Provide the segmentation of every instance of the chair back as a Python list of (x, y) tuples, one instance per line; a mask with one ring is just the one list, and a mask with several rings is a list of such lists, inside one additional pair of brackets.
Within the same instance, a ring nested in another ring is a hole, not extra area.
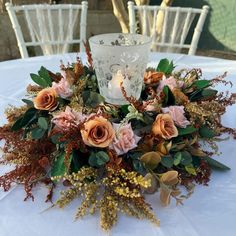
[[(80, 44), (80, 51), (84, 51), (84, 47), (83, 43), (86, 39), (87, 10), (88, 6), (87, 1), (83, 1), (81, 5), (67, 4), (55, 4), (57, 5), (41, 4), (14, 6), (10, 3), (6, 3), (6, 8), (8, 12), (16, 37), (21, 56), (23, 58), (29, 57), (27, 48), (31, 47), (35, 47), (36, 51), (40, 49), (43, 55), (60, 54), (68, 52), (72, 44)], [(80, 16), (80, 32), (75, 32), (79, 21), (79, 14)], [(80, 35), (80, 37), (76, 38), (75, 34)]]
[[(152, 50), (155, 51), (176, 52), (180, 52), (184, 48), (188, 49), (188, 54), (193, 56), (196, 52), (197, 46), (207, 14), (209, 10), (209, 6), (203, 6), (202, 9), (191, 8), (173, 7), (154, 6), (144, 5), (136, 6), (133, 2), (129, 1), (128, 4), (130, 33), (134, 33), (138, 32), (142, 34), (147, 35), (152, 37)], [(198, 15), (198, 19), (193, 33), (191, 36), (191, 43), (185, 43), (190, 28), (192, 24), (197, 17)]]

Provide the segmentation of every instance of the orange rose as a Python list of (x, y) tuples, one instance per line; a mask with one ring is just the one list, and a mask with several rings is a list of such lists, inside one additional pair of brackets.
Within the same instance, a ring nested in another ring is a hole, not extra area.
[(99, 116), (101, 117), (96, 117), (87, 121), (84, 125), (84, 129), (81, 130), (81, 134), (84, 142), (86, 145), (91, 146), (103, 148), (109, 146), (111, 143), (115, 135), (115, 132), (111, 124), (108, 120), (103, 117)]
[(158, 115), (157, 115), (156, 119), (153, 124), (152, 129), (153, 134), (156, 136), (160, 136), (165, 139), (167, 140), (172, 138), (178, 136), (178, 131), (174, 124), (174, 123), (170, 115), (168, 114), (160, 114)]
[(56, 89), (50, 88), (45, 88), (39, 92), (34, 100), (34, 107), (37, 109), (42, 110), (46, 110), (51, 111), (55, 110), (58, 105), (57, 98), (57, 94), (55, 90)]

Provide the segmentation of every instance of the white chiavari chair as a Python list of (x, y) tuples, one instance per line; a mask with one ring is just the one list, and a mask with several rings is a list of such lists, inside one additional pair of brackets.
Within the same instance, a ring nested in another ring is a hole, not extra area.
[[(174, 7), (170, 7), (154, 6), (144, 5), (136, 6), (133, 2), (129, 1), (128, 3), (129, 19), (130, 33), (136, 33), (137, 31), (142, 34), (152, 36), (152, 50), (155, 51), (176, 52), (180, 52), (184, 48), (188, 49), (188, 55), (195, 55), (197, 47), (204, 23), (209, 10), (209, 6), (203, 6), (202, 9), (190, 8)], [(193, 34), (191, 37), (191, 41), (189, 44), (185, 43), (190, 28), (192, 24), (197, 16), (199, 17), (196, 24)]]
[[(29, 57), (27, 47), (40, 47), (44, 55), (59, 54), (68, 52), (69, 49), (72, 44), (80, 44), (80, 51), (84, 51), (84, 47), (83, 43), (86, 39), (87, 10), (88, 6), (87, 1), (83, 1), (81, 5), (77, 4), (58, 4), (54, 5), (44, 4), (24, 5), (14, 6), (10, 3), (6, 3), (6, 8), (8, 12), (16, 37), (21, 56), (23, 58)], [(79, 21), (80, 21), (80, 33), (79, 37), (75, 37), (75, 30)]]

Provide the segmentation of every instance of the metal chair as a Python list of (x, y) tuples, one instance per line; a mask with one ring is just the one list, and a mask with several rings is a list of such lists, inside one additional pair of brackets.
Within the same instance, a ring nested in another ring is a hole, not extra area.
[[(86, 39), (86, 33), (87, 11), (88, 5), (87, 1), (83, 1), (81, 5), (63, 4), (52, 5), (46, 4), (23, 5), (19, 6), (14, 6), (10, 3), (6, 3), (6, 8), (8, 12), (16, 37), (21, 56), (23, 58), (29, 57), (27, 49), (29, 47), (40, 47), (44, 55), (67, 53), (71, 44), (80, 44), (80, 51), (84, 51), (84, 47), (83, 43)], [(80, 12), (80, 39), (74, 37), (74, 33), (78, 19), (79, 14)], [(19, 11), (19, 15), (15, 13)]]
[[(133, 2), (129, 1), (128, 3), (129, 19), (130, 33), (136, 33), (138, 29), (139, 32), (145, 35), (148, 35), (152, 37), (152, 50), (157, 51), (178, 52), (184, 48), (189, 49), (188, 52), (189, 55), (195, 55), (197, 47), (204, 23), (209, 10), (209, 6), (203, 6), (202, 9), (189, 8), (173, 7), (168, 7), (154, 6), (144, 5), (136, 6)], [(199, 16), (193, 35), (191, 37), (191, 44), (184, 43), (189, 32), (189, 30), (194, 20), (197, 15)]]

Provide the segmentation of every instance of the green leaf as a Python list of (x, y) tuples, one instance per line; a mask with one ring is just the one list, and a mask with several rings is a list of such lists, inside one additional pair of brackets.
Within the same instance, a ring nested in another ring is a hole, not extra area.
[(192, 94), (191, 92), (189, 99), (190, 98), (191, 101), (195, 101), (205, 98), (203, 99), (210, 98), (216, 95), (218, 91), (217, 90), (209, 89), (199, 89), (195, 90)]
[(37, 84), (44, 88), (48, 87), (48, 83), (42, 78), (38, 75), (31, 73), (30, 75), (32, 80)]
[(196, 171), (192, 164), (191, 165), (185, 166), (185, 170), (190, 174), (193, 175), (197, 175)]
[(184, 152), (181, 152), (181, 159), (180, 163), (185, 166), (187, 166), (191, 164), (192, 162), (192, 157), (190, 153), (186, 151), (182, 151)]
[(44, 80), (50, 88), (52, 85), (52, 79), (51, 79), (47, 69), (46, 68), (42, 66), (38, 72), (39, 76), (43, 79), (44, 79)]
[(33, 121), (37, 119), (36, 118), (37, 109), (33, 108), (29, 108), (22, 117), (21, 117), (15, 122), (11, 128), (12, 131), (16, 131), (28, 125), (33, 123)]
[[(65, 159), (65, 153), (60, 153), (62, 154), (58, 155), (54, 161), (51, 171), (51, 175), (52, 177), (57, 176), (61, 176), (65, 174), (68, 170), (65, 165)], [(71, 154), (68, 160), (67, 159), (66, 161), (68, 161), (69, 167), (71, 162), (72, 156)]]
[(163, 105), (164, 106), (168, 106), (175, 105), (175, 98), (172, 92), (168, 86), (167, 85), (163, 87), (163, 92), (165, 96), (164, 98)]
[(178, 128), (178, 135), (181, 136), (191, 134), (197, 131), (198, 129), (192, 126), (188, 126), (185, 128)]
[(39, 117), (38, 120), (38, 124), (41, 129), (47, 130), (48, 129), (48, 125), (47, 121), (45, 117)]
[(154, 170), (158, 165), (161, 161), (161, 159), (160, 155), (156, 152), (149, 152), (145, 153), (145, 154), (141, 156), (140, 160), (144, 165), (146, 167), (149, 169)]
[(95, 108), (102, 103), (106, 102), (105, 101), (104, 97), (102, 96), (98, 93), (91, 91), (84, 91), (82, 94), (83, 99), (84, 103), (87, 106), (91, 106), (89, 107)]
[(144, 174), (142, 173), (146, 173), (146, 171), (142, 164), (139, 160), (135, 159), (135, 161), (134, 159), (132, 163), (133, 163), (134, 170), (135, 170), (139, 173)]
[(44, 135), (46, 130), (41, 128), (37, 128), (39, 127), (35, 128), (34, 128), (31, 133), (32, 134), (32, 138), (35, 139), (41, 139)]
[(230, 170), (230, 167), (227, 166), (223, 164), (218, 161), (216, 161), (216, 160), (209, 157), (206, 157), (202, 159), (204, 160), (214, 169), (223, 170), (221, 171)]
[(198, 100), (202, 98), (202, 91), (203, 90), (200, 89), (196, 90), (189, 95), (189, 99), (192, 101), (194, 101)]
[(156, 69), (156, 71), (165, 73), (166, 74), (171, 74), (174, 68), (173, 61), (169, 62), (169, 60), (165, 58), (165, 59), (160, 60), (160, 61)]
[(103, 165), (109, 161), (109, 157), (107, 153), (103, 151), (99, 151), (96, 155), (97, 161), (98, 166), (102, 166)]
[(199, 133), (201, 137), (206, 138), (212, 138), (217, 134), (214, 132), (215, 131), (206, 126), (201, 126), (203, 127), (199, 128)]
[(182, 157), (181, 152), (177, 152), (174, 156), (174, 163), (172, 163), (176, 166), (180, 164), (181, 158)]
[(81, 153), (80, 155), (77, 151), (73, 150), (72, 153), (71, 167), (71, 171), (74, 172), (78, 172), (81, 167), (85, 165), (85, 161), (88, 159), (83, 156), (80, 158)]
[(130, 106), (128, 105), (122, 105), (120, 108), (121, 112), (125, 115), (124, 116), (128, 114), (129, 112), (128, 107)]
[(33, 107), (34, 105), (33, 101), (26, 99), (22, 99), (22, 101), (28, 105), (28, 106)]
[(216, 95), (218, 91), (217, 90), (209, 89), (204, 89), (201, 94), (203, 94), (201, 95), (205, 98), (208, 97), (212, 97)]
[(95, 153), (97, 152), (92, 152), (90, 156), (89, 157), (89, 164), (93, 167), (100, 167), (104, 165), (109, 161), (109, 157), (107, 153), (103, 151), (98, 151), (100, 152)]
[(162, 165), (168, 168), (171, 168), (172, 167), (174, 163), (174, 159), (170, 156), (164, 156), (163, 158), (162, 156), (161, 163)]
[(194, 82), (193, 85), (194, 85), (198, 88), (196, 89), (201, 89), (211, 86), (211, 81), (209, 80), (198, 80)]

